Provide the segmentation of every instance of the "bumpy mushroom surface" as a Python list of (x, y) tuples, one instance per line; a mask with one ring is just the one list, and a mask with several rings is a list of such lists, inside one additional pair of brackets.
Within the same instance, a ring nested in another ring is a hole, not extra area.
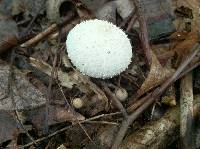
[(113, 24), (106, 21), (98, 20), (96, 19), (94, 20), (85, 21), (75, 26), (69, 33), (67, 37), (66, 43), (68, 55), (72, 62), (82, 73), (95, 78), (110, 78), (114, 76), (119, 74), (127, 68), (131, 61), (132, 55), (132, 49), (130, 41), (125, 33), (119, 28)]

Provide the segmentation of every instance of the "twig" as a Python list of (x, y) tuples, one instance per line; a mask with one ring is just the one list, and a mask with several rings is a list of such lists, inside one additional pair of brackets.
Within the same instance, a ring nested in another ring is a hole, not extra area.
[(189, 73), (181, 79), (180, 90), (180, 132), (181, 144), (183, 149), (193, 148), (194, 149), (194, 143), (192, 138), (193, 134), (193, 96), (192, 73)]
[(148, 95), (141, 99), (140, 100), (136, 99), (134, 100), (137, 100), (134, 104), (130, 105), (127, 109), (128, 113), (134, 112), (137, 108), (141, 106), (146, 100), (148, 100), (152, 93), (149, 93)]
[(114, 112), (116, 113), (103, 114), (97, 116), (91, 117), (93, 118), (89, 118), (85, 120), (84, 121), (84, 122), (91, 121), (104, 117), (118, 115), (122, 113), (120, 112)]
[(83, 125), (79, 122), (80, 123), (78, 123), (81, 128), (89, 139), (92, 143), (96, 146), (96, 145), (87, 132)]
[(24, 126), (19, 117), (18, 111), (16, 110), (14, 110), (15, 116), (15, 118), (18, 123), (18, 125), (19, 123), (22, 129), (23, 129), (30, 140), (35, 144), (37, 144), (33, 138), (28, 132), (26, 128)]
[(74, 17), (74, 13), (69, 13), (61, 23), (57, 24), (53, 24), (48, 28), (42, 32), (37, 35), (33, 38), (20, 45), (22, 48), (26, 48), (31, 46), (37, 43), (42, 40), (46, 37), (60, 28), (60, 26), (63, 26), (65, 24)]
[(183, 77), (185, 75), (199, 66), (200, 66), (200, 62), (197, 62), (197, 63), (184, 70), (181, 74), (178, 79)]
[(63, 97), (65, 101), (65, 102), (70, 109), (73, 109), (69, 103), (65, 95), (61, 85), (60, 84), (56, 78), (56, 82), (60, 90)]
[[(11, 55), (10, 69), (8, 77), (8, 83), (7, 96), (11, 98), (12, 99), (12, 103), (15, 108), (16, 106), (16, 104), (14, 99), (14, 95), (12, 87), (14, 82), (13, 83), (14, 79), (14, 70), (13, 66), (15, 55), (15, 49), (13, 49)], [(35, 140), (33, 139), (24, 126), (19, 117), (18, 112), (17, 110), (14, 110), (15, 118), (18, 123), (24, 131), (30, 140), (35, 144), (36, 144)]]
[[(129, 136), (124, 139), (121, 146), (119, 147), (122, 149), (132, 148), (136, 149), (147, 148), (154, 149), (161, 148), (165, 148), (173, 142), (179, 138), (179, 131), (177, 131), (179, 127), (180, 123), (180, 108), (181, 107), (177, 106), (176, 107), (170, 108), (165, 114), (162, 118), (157, 121), (152, 122), (146, 125), (140, 129), (136, 131), (131, 133)], [(198, 97), (194, 97), (194, 106), (193, 104), (194, 110), (194, 114), (195, 118), (200, 118), (200, 115), (196, 114), (200, 112), (200, 104), (199, 106), (200, 98)], [(190, 148), (192, 147), (187, 147)]]
[[(51, 73), (51, 77), (49, 78), (48, 93), (47, 91), (46, 106), (45, 121), (45, 129), (47, 133), (48, 131), (48, 118), (49, 108), (49, 104), (51, 100), (51, 96), (52, 90), (53, 79), (55, 78), (56, 74), (56, 69), (57, 71), (56, 67), (58, 58), (58, 54), (61, 52), (64, 47), (61, 47), (60, 49), (56, 51), (55, 56), (53, 60), (53, 65)], [(58, 36), (58, 46), (60, 46), (61, 38), (61, 36)], [(59, 29), (59, 33), (60, 33), (61, 33), (61, 29)], [(60, 35), (62, 34), (60, 34), (58, 34)]]
[(118, 127), (119, 124), (115, 122), (103, 121), (88, 121), (84, 123), (95, 124), (102, 124), (113, 125), (117, 125)]
[[(138, 101), (136, 101), (136, 102), (131, 105), (127, 108), (127, 112), (129, 113), (133, 112), (139, 107), (151, 96), (152, 92), (150, 93), (146, 96), (144, 96), (146, 97), (139, 100), (137, 99), (133, 99)], [(188, 66), (190, 67), (186, 67), (186, 69), (177, 77), (175, 81), (181, 78), (191, 71), (198, 67), (199, 65), (200, 67), (200, 62), (197, 61), (195, 64)], [(198, 58), (199, 60), (200, 58), (200, 57)]]
[[(0, 42), (0, 54), (20, 44), (22, 48), (26, 48), (31, 46), (37, 43), (42, 40), (49, 35), (55, 31), (60, 27), (58, 26), (62, 26), (67, 23), (74, 17), (74, 15), (73, 13), (69, 13), (68, 17), (67, 15), (66, 17), (63, 21), (58, 24), (53, 24), (48, 28), (31, 39), (32, 35), (24, 35), (20, 37), (13, 36), (9, 37), (6, 38), (1, 41)], [(29, 38), (31, 40), (28, 40)], [(27, 40), (29, 41), (26, 41)], [(26, 43), (23, 43), (24, 42)]]
[(11, 36), (13, 37), (8, 37), (4, 39), (1, 41), (0, 42), (0, 53), (2, 53), (6, 51), (6, 50), (11, 48), (15, 46), (19, 43), (19, 41), (23, 40), (21, 39), (19, 39), (15, 36)]
[[(48, 135), (47, 137), (43, 137), (34, 141), (37, 143), (38, 143), (52, 137), (58, 134), (67, 130), (68, 129), (73, 127), (75, 125), (71, 125), (69, 126), (68, 126), (57, 131), (53, 133)], [(19, 146), (19, 149), (24, 149), (26, 147), (30, 146), (34, 144), (35, 143), (31, 142), (27, 144), (22, 146)]]
[(139, 0), (133, 0), (134, 5), (137, 13), (137, 17), (139, 22), (141, 34), (140, 33), (142, 44), (142, 46), (145, 54), (147, 66), (150, 67), (151, 65), (151, 51), (149, 43), (149, 39), (148, 34), (146, 21), (143, 10), (142, 9), (141, 2), (140, 4)]
[(98, 95), (101, 95), (102, 99), (103, 101), (104, 99), (105, 105), (105, 110), (109, 109), (108, 108), (108, 99), (103, 90), (90, 80), (90, 78), (81, 74), (81, 73), (74, 68), (73, 68), (79, 76), (81, 80), (84, 84), (88, 84), (89, 88), (93, 91)]
[(113, 94), (110, 90), (105, 84), (106, 83), (102, 83), (106, 93), (109, 95), (114, 102), (114, 103), (118, 109), (122, 112), (123, 115), (127, 120), (128, 116), (128, 115), (125, 108), (124, 108), (122, 104)]
[(49, 104), (51, 100), (51, 93), (53, 81), (53, 78), (55, 78), (56, 65), (57, 61), (57, 52), (56, 52), (53, 62), (53, 67), (51, 73), (51, 77), (49, 78), (49, 82), (47, 92), (46, 105), (45, 109), (46, 107), (45, 118), (45, 132), (48, 133), (48, 128), (49, 130), (48, 126), (48, 122), (49, 108)]
[(126, 32), (129, 32), (131, 30), (137, 19), (137, 15), (134, 13), (132, 16), (132, 17), (129, 23), (128, 24), (128, 28), (127, 26)]
[[(79, 123), (88, 123), (90, 121), (98, 119), (103, 117), (116, 115), (121, 113), (119, 112), (115, 112), (117, 113), (104, 114), (93, 117), (90, 118), (83, 121), (77, 122), (69, 126), (67, 126), (61, 129), (56, 131), (53, 133), (52, 133), (45, 137), (40, 138), (34, 141), (37, 143), (41, 142), (42, 141), (52, 137), (60, 133), (65, 131), (70, 128), (71, 128)], [(27, 144), (22, 146), (19, 146), (20, 149), (24, 149), (26, 147), (30, 146), (34, 144), (34, 142), (31, 142)]]
[(112, 149), (118, 149), (125, 135), (128, 128), (133, 122), (135, 120), (153, 103), (159, 98), (168, 87), (169, 86), (175, 81), (176, 81), (179, 76), (182, 72), (192, 60), (197, 54), (200, 50), (200, 45), (198, 44), (196, 44), (193, 49), (194, 52), (188, 57), (186, 59), (178, 68), (174, 74), (161, 85), (161, 87), (156, 88), (153, 92), (149, 99), (147, 99), (145, 103), (139, 107), (136, 111), (129, 116), (128, 115), (128, 119), (125, 119), (122, 123), (121, 128), (120, 128), (116, 137), (113, 144)]

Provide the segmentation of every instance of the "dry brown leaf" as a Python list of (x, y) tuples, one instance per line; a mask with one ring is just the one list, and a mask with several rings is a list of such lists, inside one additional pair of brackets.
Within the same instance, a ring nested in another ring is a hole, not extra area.
[(174, 86), (170, 86), (166, 91), (162, 97), (161, 102), (167, 105), (171, 106), (175, 106), (176, 104), (176, 100), (175, 87)]
[(182, 41), (186, 39), (188, 35), (188, 32), (181, 31), (177, 31), (173, 33), (170, 35), (170, 40), (174, 42), (175, 41)]
[[(101, 102), (105, 103), (106, 105), (105, 109), (106, 108), (108, 107), (108, 99), (105, 94), (96, 84), (91, 81), (89, 77), (83, 75), (79, 72), (78, 71), (74, 71), (69, 73), (64, 72), (60, 70), (59, 69), (57, 73), (58, 75), (58, 79), (60, 82), (62, 86), (72, 89), (70, 88), (74, 87), (72, 86), (76, 84), (80, 91), (84, 93), (89, 94), (92, 92), (96, 93), (100, 98), (101, 96)], [(43, 72), (50, 76), (51, 76), (52, 67), (48, 64), (42, 61), (36, 60), (38, 59), (30, 58), (30, 64), (38, 69)], [(104, 110), (103, 108), (102, 110)]]
[[(30, 64), (38, 69), (43, 72), (50, 76), (51, 76), (51, 72), (53, 68), (47, 63), (43, 61), (38, 60), (34, 58), (30, 57)], [(64, 71), (58, 70), (57, 75), (58, 73), (58, 79), (60, 82), (62, 86), (66, 87), (71, 89), (75, 83), (72, 79), (72, 75), (71, 77), (69, 74), (62, 72)]]
[(85, 76), (80, 73), (81, 72), (76, 71), (76, 72), (80, 78), (81, 80), (84, 84), (85, 85), (89, 87), (91, 91), (92, 90), (95, 94), (96, 92), (96, 95), (100, 98), (97, 98), (104, 102), (105, 106), (105, 109), (109, 108), (108, 107), (108, 99), (106, 95), (103, 90), (100, 89), (96, 84), (92, 82), (88, 76)]
[(0, 145), (3, 141), (4, 142), (8, 140), (11, 140), (18, 135), (19, 131), (18, 126), (11, 113), (10, 112), (2, 111), (0, 113)]
[[(200, 23), (200, 1), (198, 0), (175, 0), (171, 1), (173, 2), (173, 7), (176, 8), (181, 6), (190, 7), (188, 8), (192, 9), (193, 14), (194, 18), (190, 21), (192, 21), (192, 30), (195, 31), (200, 31), (200, 27), (199, 29)], [(181, 19), (182, 21), (182, 18)]]
[[(66, 121), (71, 122), (81, 121), (85, 119), (85, 117), (66, 106), (52, 105), (49, 106), (48, 124), (48, 125), (52, 125)], [(29, 111), (27, 111), (26, 116), (28, 121), (32, 122), (33, 126), (36, 128), (40, 130), (44, 129), (45, 125), (45, 115), (46, 111), (44, 105), (43, 107), (39, 108)]]
[(174, 47), (174, 51), (176, 52), (178, 56), (177, 61), (177, 63), (181, 62), (185, 57), (186, 56), (191, 52), (191, 50), (196, 43), (198, 42), (199, 38), (199, 36), (197, 32), (190, 32), (192, 33), (188, 33), (186, 39), (181, 42), (180, 42)]
[(173, 71), (166, 68), (162, 67), (155, 54), (152, 51), (152, 62), (151, 66), (150, 71), (147, 77), (143, 83), (141, 87), (137, 92), (138, 96), (140, 96), (149, 91), (160, 84), (167, 78), (171, 75)]
[(38, 107), (45, 104), (46, 102), (46, 100), (41, 92), (36, 88), (26, 79), (26, 75), (19, 71), (17, 68), (13, 67), (14, 75), (13, 79), (12, 80), (13, 82), (11, 88), (13, 92), (13, 100), (8, 94), (8, 78), (10, 70), (10, 66), (6, 62), (0, 61), (0, 110), (12, 111), (13, 110), (19, 110), (30, 109)]

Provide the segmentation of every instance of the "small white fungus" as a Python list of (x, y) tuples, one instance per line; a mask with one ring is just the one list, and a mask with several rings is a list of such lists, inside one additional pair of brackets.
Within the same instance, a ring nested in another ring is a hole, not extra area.
[(128, 99), (128, 94), (126, 90), (122, 88), (120, 88), (116, 90), (115, 93), (116, 97), (122, 102), (126, 101), (127, 97)]
[(78, 109), (82, 108), (84, 104), (83, 100), (80, 98), (76, 98), (74, 99), (73, 99), (72, 103), (75, 108)]
[(66, 42), (68, 55), (72, 62), (82, 73), (95, 78), (110, 78), (114, 76), (119, 74), (127, 68), (131, 61), (132, 55), (132, 49), (130, 41), (125, 33), (119, 28), (113, 24), (106, 21), (99, 20), (95, 19), (96, 20), (91, 20), (85, 21), (75, 26), (69, 33), (67, 37), (67, 41)]

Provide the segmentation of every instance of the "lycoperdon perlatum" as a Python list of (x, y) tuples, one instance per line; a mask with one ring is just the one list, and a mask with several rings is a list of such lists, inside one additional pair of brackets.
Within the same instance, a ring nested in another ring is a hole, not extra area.
[(110, 78), (121, 73), (127, 68), (131, 61), (132, 55), (132, 47), (130, 41), (127, 36), (120, 28), (113, 24), (109, 22), (101, 20), (93, 19), (95, 20), (90, 20), (82, 22), (74, 27), (69, 33), (66, 40), (67, 52), (70, 59), (74, 66), (78, 69), (84, 74), (96, 78)]

